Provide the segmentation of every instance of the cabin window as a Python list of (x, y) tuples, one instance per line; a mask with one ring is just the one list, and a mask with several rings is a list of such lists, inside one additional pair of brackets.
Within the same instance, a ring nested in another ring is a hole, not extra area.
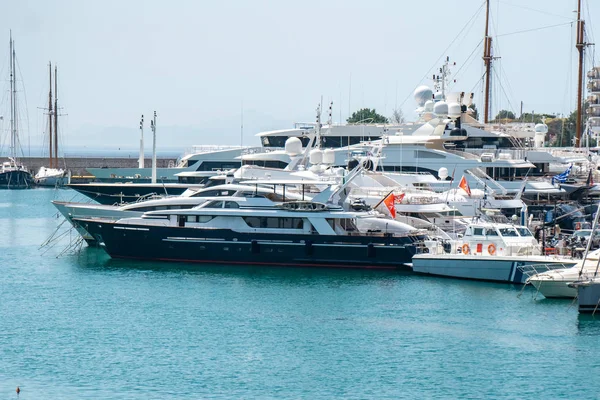
[(188, 215), (187, 218), (187, 222), (195, 222), (197, 221), (196, 216), (192, 215)]
[(211, 201), (204, 207), (207, 208), (222, 208), (223, 206), (223, 201)]
[(214, 217), (215, 216), (200, 215), (198, 216), (196, 216), (196, 222), (201, 223), (205, 223), (211, 221)]
[(224, 208), (239, 208), (239, 204), (237, 202), (231, 201), (225, 201), (224, 204)]
[(474, 228), (473, 231), (473, 235), (476, 236), (483, 236), (483, 233), (484, 229), (482, 228)]
[(511, 228), (500, 228), (500, 234), (505, 237), (518, 237), (517, 231), (515, 229)]
[(494, 229), (490, 229), (486, 230), (487, 237), (488, 236), (498, 236), (498, 234), (496, 230)]
[(519, 231), (520, 236), (525, 237), (531, 237), (533, 236), (531, 232), (528, 228), (523, 227), (519, 227), (518, 229), (517, 227), (518, 233)]
[(247, 225), (251, 228), (283, 229), (303, 229), (303, 218), (292, 218), (270, 217), (248, 217), (243, 217), (243, 218)]

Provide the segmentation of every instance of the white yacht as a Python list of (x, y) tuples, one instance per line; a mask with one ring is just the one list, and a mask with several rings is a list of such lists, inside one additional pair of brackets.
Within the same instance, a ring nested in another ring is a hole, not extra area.
[(426, 236), (421, 231), (387, 218), (380, 218), (368, 212), (348, 212), (328, 201), (335, 192), (326, 189), (311, 201), (299, 201), (275, 203), (263, 197), (226, 197), (214, 198), (199, 206), (188, 210), (170, 210), (149, 212), (138, 218), (127, 218), (116, 221), (89, 219), (76, 219), (103, 247), (110, 256), (116, 258), (224, 264), (352, 268), (398, 269), (406, 267)]
[(562, 268), (576, 264), (576, 260), (560, 257), (541, 255), (541, 247), (527, 227), (503, 223), (475, 220), (469, 226), (461, 239), (443, 242), (432, 240), (426, 241), (427, 253), (414, 255), (412, 266), (414, 271), (419, 273), (458, 278), (513, 283), (524, 283), (527, 277), (523, 272), (521, 267), (531, 265), (547, 269)]

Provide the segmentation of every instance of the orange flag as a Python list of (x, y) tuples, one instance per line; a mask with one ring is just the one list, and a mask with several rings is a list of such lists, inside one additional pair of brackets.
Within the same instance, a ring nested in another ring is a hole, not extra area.
[(387, 208), (393, 218), (395, 219), (396, 215), (395, 204), (395, 195), (391, 192), (383, 201), (383, 202)]
[(458, 186), (462, 189), (467, 193), (470, 198), (471, 196), (471, 191), (469, 186), (464, 175), (463, 175), (460, 181)]
[(395, 194), (394, 199), (395, 203), (401, 203), (404, 197), (405, 197), (405, 193), (400, 193), (402, 194), (396, 195)]

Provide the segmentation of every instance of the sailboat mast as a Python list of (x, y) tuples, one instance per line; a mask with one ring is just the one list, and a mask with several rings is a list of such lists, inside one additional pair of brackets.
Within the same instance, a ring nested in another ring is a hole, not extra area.
[(58, 96), (57, 85), (57, 67), (55, 64), (54, 85), (55, 83), (54, 100), (54, 160), (55, 158), (54, 167), (58, 169), (58, 104), (57, 100)]
[(486, 2), (486, 19), (485, 28), (484, 49), (484, 53), (483, 58), (486, 71), (485, 74), (486, 79), (485, 86), (485, 92), (484, 115), (484, 123), (489, 123), (490, 103), (490, 86), (491, 72), (492, 54), (491, 56), (492, 49), (491, 45), (492, 39), (489, 35), (489, 15), (490, 1), (488, 0)]
[(583, 91), (583, 73), (584, 51), (585, 46), (584, 39), (584, 22), (581, 18), (581, 0), (578, 0), (577, 21), (576, 47), (579, 53), (578, 70), (578, 81), (577, 104), (576, 134), (575, 148), (580, 146), (581, 133), (582, 115)]
[(53, 109), (52, 101), (53, 97), (52, 92), (52, 73), (51, 62), (49, 62), (49, 98), (48, 115), (49, 149), (49, 168), (53, 168), (53, 131), (52, 127), (53, 127), (52, 121)]
[(13, 60), (13, 49), (12, 30), (10, 33), (9, 53), (10, 52), (9, 64), (10, 72), (10, 151), (11, 157), (15, 158), (14, 157), (14, 111), (15, 107), (14, 100), (14, 95), (13, 67), (12, 58)]

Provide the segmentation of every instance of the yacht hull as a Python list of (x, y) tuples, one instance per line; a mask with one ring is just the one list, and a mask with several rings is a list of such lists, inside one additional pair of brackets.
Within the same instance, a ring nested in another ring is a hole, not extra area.
[(548, 298), (559, 298), (572, 299), (577, 296), (577, 289), (569, 287), (568, 284), (576, 280), (578, 278), (574, 278), (569, 280), (538, 280), (532, 279), (528, 281), (545, 297)]
[(0, 189), (18, 189), (29, 188), (33, 185), (33, 180), (31, 174), (24, 170), (11, 170), (0, 172)]
[(466, 279), (512, 283), (518, 284), (525, 283), (528, 277), (522, 270), (523, 266), (538, 265), (538, 269), (543, 267), (550, 269), (563, 268), (574, 265), (575, 261), (571, 261), (556, 259), (549, 259), (542, 257), (499, 257), (452, 255), (430, 255), (424, 254), (413, 257), (413, 271), (419, 273)]
[(104, 248), (110, 257), (147, 260), (255, 265), (290, 266), (390, 269), (406, 268), (416, 251), (417, 243), (424, 238), (420, 236), (406, 237), (386, 237), (307, 235), (293, 235), (241, 233), (226, 229), (204, 229), (181, 227), (120, 224), (101, 221), (76, 219)]

